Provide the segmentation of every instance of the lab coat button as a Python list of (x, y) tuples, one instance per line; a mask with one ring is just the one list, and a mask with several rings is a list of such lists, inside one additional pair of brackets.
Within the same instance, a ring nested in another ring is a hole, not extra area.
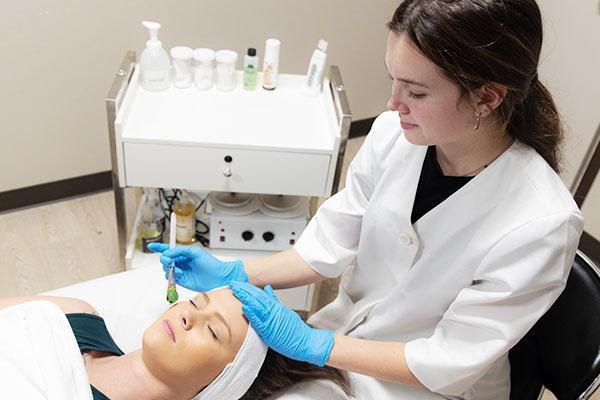
[(401, 243), (407, 246), (410, 246), (412, 243), (413, 245), (413, 240), (410, 235), (406, 234), (407, 233), (403, 233), (400, 235), (400, 239)]

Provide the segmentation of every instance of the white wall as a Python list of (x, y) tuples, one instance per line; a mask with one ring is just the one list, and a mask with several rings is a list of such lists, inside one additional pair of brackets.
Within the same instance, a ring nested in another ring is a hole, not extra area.
[(600, 102), (600, 21), (598, 0), (579, 0), (575, 1), (553, 0), (538, 0), (543, 13), (545, 32), (545, 40), (540, 67), (540, 75), (553, 94), (564, 119), (567, 135), (564, 151), (565, 181), (570, 185), (600, 122), (599, 106)]
[(0, 16), (0, 52), (2, 59), (0, 70), (0, 119), (2, 123), (2, 144), (0, 148), (0, 192), (23, 187), (109, 170), (110, 163), (104, 99), (126, 49), (137, 50), (139, 55), (145, 43), (147, 32), (140, 24), (141, 19), (153, 19), (162, 23), (160, 38), (166, 47), (183, 44), (195, 47), (231, 48), (241, 53), (248, 47), (256, 47), (262, 57), (265, 38), (275, 36), (283, 41), (280, 71), (290, 73), (304, 73), (312, 51), (321, 36), (329, 41), (329, 61), (340, 66), (355, 120), (375, 116), (384, 109), (389, 84), (383, 65), (387, 22), (397, 5), (397, 0), (314, 0), (294, 1), (263, 0), (245, 2), (233, 0), (203, 0), (141, 1), (59, 0), (52, 2), (37, 0), (22, 0), (14, 2), (5, 2)]
[[(341, 66), (355, 120), (374, 116), (384, 109), (389, 89), (383, 64), (386, 30), (385, 25), (400, 0), (324, 0), (287, 1), (267, 0), (248, 2), (229, 0), (157, 0), (99, 1), (58, 0), (50, 3), (39, 0), (22, 0), (17, 2), (5, 2), (0, 18), (0, 53), (3, 61), (0, 68), (0, 119), (2, 127), (0, 153), (0, 192), (47, 182), (109, 170), (110, 166), (104, 99), (126, 49), (142, 50), (147, 34), (139, 22), (143, 19), (156, 19), (164, 25), (159, 36), (166, 47), (183, 44), (195, 47), (231, 48), (241, 53), (249, 46), (257, 47), (262, 57), (265, 38), (274, 36), (283, 40), (281, 67), (282, 72), (304, 73), (308, 59), (318, 39), (324, 36), (330, 43), (329, 60)], [(565, 144), (565, 182), (570, 184), (600, 121), (600, 18), (598, 14), (598, 0), (538, 0), (544, 16), (546, 38), (539, 75), (554, 94), (567, 126), (567, 140)], [(584, 210), (587, 221), (600, 221), (600, 204), (588, 201)], [(595, 184), (591, 196), (599, 199), (600, 184)], [(595, 236), (600, 238), (600, 229), (590, 225)]]
[[(545, 29), (545, 43), (540, 70), (540, 75), (555, 97), (566, 124), (567, 138), (564, 149), (565, 182), (570, 185), (600, 123), (600, 20), (598, 0), (579, 0), (575, 1), (553, 0), (538, 0), (544, 17)], [(600, 184), (597, 179), (582, 209), (586, 221), (585, 226), (586, 231), (600, 240)]]
[(585, 219), (585, 227), (587, 232), (596, 239), (600, 241), (600, 173), (596, 178), (591, 190), (584, 203), (582, 209)]

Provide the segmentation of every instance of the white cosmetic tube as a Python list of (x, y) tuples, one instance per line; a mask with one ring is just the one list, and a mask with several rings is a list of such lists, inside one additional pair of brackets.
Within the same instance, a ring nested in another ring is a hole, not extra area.
[(306, 94), (315, 95), (320, 93), (322, 79), (327, 57), (327, 50), (328, 44), (325, 40), (321, 39), (313, 53), (309, 64), (304, 87), (304, 91)]

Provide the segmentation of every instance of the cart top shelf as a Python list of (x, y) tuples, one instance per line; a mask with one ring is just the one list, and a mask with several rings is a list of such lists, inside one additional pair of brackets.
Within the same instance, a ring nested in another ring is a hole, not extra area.
[(139, 87), (139, 66), (136, 67), (129, 89), (117, 117), (116, 122), (122, 142), (131, 142), (198, 145), (220, 147), (268, 149), (285, 151), (319, 153), (332, 153), (339, 133), (332, 97), (326, 81), (322, 93), (316, 96), (308, 96), (302, 93), (303, 75), (280, 74), (278, 88), (272, 92), (259, 88), (251, 93), (241, 88), (242, 73), (238, 70), (238, 86), (232, 92), (220, 92), (214, 87), (206, 91), (199, 90), (193, 86), (186, 89), (171, 88), (163, 92), (149, 92)]

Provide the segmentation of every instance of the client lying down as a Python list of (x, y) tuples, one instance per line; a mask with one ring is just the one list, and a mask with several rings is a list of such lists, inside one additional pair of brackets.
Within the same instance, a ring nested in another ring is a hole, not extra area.
[[(79, 347), (92, 391), (93, 399), (219, 399), (263, 399), (284, 392), (296, 383), (318, 380), (328, 380), (338, 385), (341, 392), (349, 393), (348, 384), (340, 372), (330, 367), (322, 368), (288, 359), (268, 349), (247, 322), (242, 312), (241, 304), (227, 287), (196, 295), (192, 300), (177, 303), (170, 308), (143, 333), (142, 349), (124, 354), (113, 340), (103, 320), (92, 306), (78, 299), (62, 297), (38, 296), (7, 298), (0, 299), (0, 316), (11, 310), (18, 314), (18, 307), (25, 306), (27, 302), (43, 300), (32, 304), (46, 307), (42, 314), (46, 320), (50, 306), (64, 321), (64, 313), (77, 342), (71, 345)], [(7, 324), (6, 319), (0, 318), (0, 324)], [(8, 327), (0, 326), (0, 330), (4, 331)]]

